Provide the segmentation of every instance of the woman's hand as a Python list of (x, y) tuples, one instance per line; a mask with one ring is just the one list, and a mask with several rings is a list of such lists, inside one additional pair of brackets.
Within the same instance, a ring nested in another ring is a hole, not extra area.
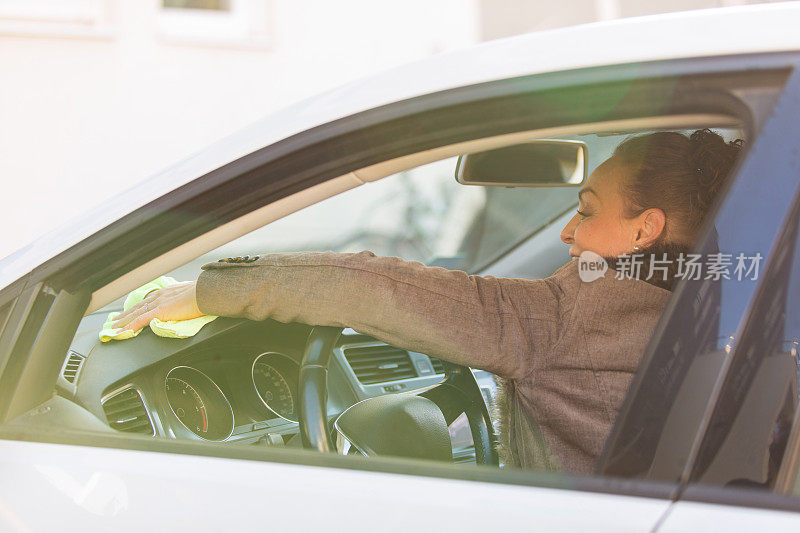
[(205, 315), (197, 308), (196, 293), (196, 281), (188, 281), (175, 284), (165, 288), (156, 290), (150, 293), (140, 302), (126, 310), (116, 317), (112, 323), (112, 328), (123, 328), (122, 331), (130, 330), (135, 331), (144, 327), (154, 318), (164, 321), (186, 320), (200, 317)]

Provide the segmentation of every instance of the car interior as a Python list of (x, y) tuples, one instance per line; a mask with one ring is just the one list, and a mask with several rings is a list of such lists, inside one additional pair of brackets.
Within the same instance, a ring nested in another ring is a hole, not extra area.
[[(22, 414), (15, 422), (22, 432), (57, 419), (59, 425), (78, 430), (115, 432), (143, 438), (172, 439), (236, 446), (303, 447), (349, 455), (382, 455), (468, 464), (499, 465), (494, 449), (492, 406), (497, 387), (491, 374), (476, 369), (467, 376), (458, 367), (421, 353), (406, 351), (350, 329), (333, 332), (299, 323), (261, 322), (221, 317), (203, 327), (196, 335), (185, 339), (161, 338), (146, 329), (134, 339), (101, 342), (98, 335), (109, 313), (121, 311), (126, 293), (163, 274), (180, 281), (197, 278), (202, 264), (226, 258), (248, 259), (258, 254), (289, 251), (371, 251), (471, 273), (530, 278), (546, 277), (570, 258), (558, 235), (578, 202), (575, 182), (556, 188), (465, 185), (456, 181), (458, 156), (518, 145), (538, 138), (582, 142), (587, 148), (586, 171), (590, 174), (624, 138), (641, 133), (711, 127), (731, 140), (746, 135), (740, 121), (723, 115), (687, 115), (628, 120), (508, 134), (461, 143), (394, 159), (339, 177), (259, 209), (175, 249), (96, 291), (63, 360), (53, 397), (38, 411)], [(323, 358), (326, 372), (315, 377), (307, 361)], [(409, 403), (421, 414), (408, 421)], [(323, 381), (311, 394), (303, 385)]]

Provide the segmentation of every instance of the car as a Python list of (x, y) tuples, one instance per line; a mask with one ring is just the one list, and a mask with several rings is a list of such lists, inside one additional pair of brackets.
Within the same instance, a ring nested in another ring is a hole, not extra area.
[[(382, 73), (292, 106), (192, 156), (0, 262), (0, 526), (5, 530), (273, 529), (434, 530), (477, 531), (500, 527), (605, 531), (796, 530), (800, 525), (800, 412), (798, 402), (800, 168), (800, 33), (800, 2), (786, 2), (625, 19), (524, 35), (437, 56)], [(208, 261), (249, 262), (257, 253), (300, 250), (375, 251), (483, 275), (534, 278), (547, 276), (570, 259), (558, 236), (577, 202), (575, 183), (543, 188), (462, 185), (455, 178), (459, 157), (544, 139), (586, 146), (585, 170), (591, 171), (629, 135), (666, 130), (690, 131), (710, 127), (729, 139), (744, 138), (746, 148), (694, 248), (764, 258), (756, 275), (682, 280), (669, 299), (592, 476), (502, 468), (494, 452), (493, 377), (401, 349), (351, 329), (333, 330), (296, 323), (218, 318), (187, 339), (169, 339), (145, 331), (135, 339), (101, 342), (99, 333), (109, 313), (121, 310), (126, 294), (161, 276), (191, 280)], [(407, 397), (434, 399), (445, 417), (450, 445), (429, 456), (408, 451), (428, 438), (428, 423), (411, 429), (379, 407)], [(366, 410), (372, 443), (361, 443), (347, 414)]]

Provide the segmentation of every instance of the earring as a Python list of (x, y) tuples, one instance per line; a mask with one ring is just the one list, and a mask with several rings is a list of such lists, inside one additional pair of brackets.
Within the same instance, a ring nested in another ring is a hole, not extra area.
[(638, 245), (634, 245), (634, 247), (633, 247), (635, 251), (639, 251), (639, 249), (640, 249)]

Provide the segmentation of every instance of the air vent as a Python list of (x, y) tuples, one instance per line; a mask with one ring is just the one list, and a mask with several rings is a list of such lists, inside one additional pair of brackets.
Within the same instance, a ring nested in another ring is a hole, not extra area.
[(372, 346), (344, 347), (343, 352), (354, 373), (361, 383), (368, 384), (379, 383), (410, 378), (417, 376), (407, 351), (387, 345), (374, 345)]
[(106, 399), (103, 403), (103, 407), (110, 427), (120, 431), (153, 435), (154, 431), (150, 418), (145, 407), (141, 396), (138, 390), (133, 388), (128, 388)]
[(435, 374), (444, 374), (444, 366), (443, 361), (439, 359), (434, 357), (430, 357), (430, 360), (433, 366)]
[(62, 370), (62, 375), (67, 382), (71, 383), (75, 383), (85, 360), (83, 356), (73, 351), (70, 351), (67, 359)]

